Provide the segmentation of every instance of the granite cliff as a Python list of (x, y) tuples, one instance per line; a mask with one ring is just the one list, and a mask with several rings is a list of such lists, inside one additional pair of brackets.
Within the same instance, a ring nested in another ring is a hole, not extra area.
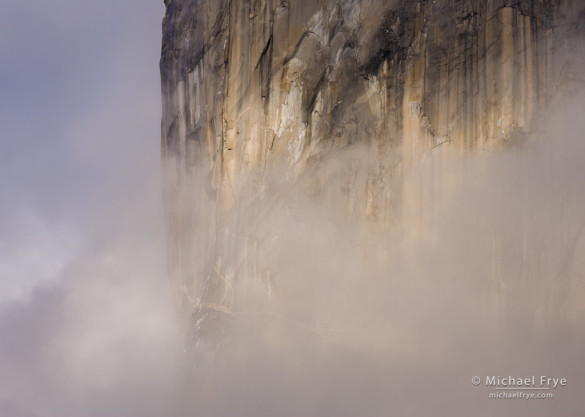
[[(302, 260), (274, 258), (272, 251), (292, 233), (312, 239), (349, 224), (364, 228), (377, 235), (394, 236), (388, 245), (362, 237), (346, 251), (360, 253), (372, 264), (392, 268), (390, 259), (409, 259), (398, 242), (433, 240), (437, 226), (437, 207), (442, 207), (450, 164), (469, 155), (491, 153), (521, 145), (542, 114), (582, 85), (583, 4), (568, 0), (436, 0), (432, 1), (356, 0), (165, 0), (161, 66), (163, 106), (162, 143), (167, 215), (169, 271), (177, 303), (189, 321), (195, 346), (228, 322), (240, 326), (257, 311), (272, 313), (252, 319), (262, 326), (290, 319), (273, 305), (283, 304), (314, 287), (297, 288), (283, 267), (306, 275)], [(491, 308), (505, 315), (512, 311), (510, 298), (532, 287), (528, 281), (505, 275), (506, 258), (513, 252), (526, 262), (528, 256), (522, 238), (510, 246), (493, 236), (485, 246), (491, 265), (477, 278), (496, 299)], [(554, 315), (551, 305), (567, 298), (568, 290), (549, 280), (542, 296), (535, 293), (526, 313), (538, 317)], [(327, 219), (316, 226), (304, 222), (307, 201), (317, 201), (319, 217)], [(298, 314), (296, 324), (315, 329), (328, 320), (322, 316)], [(558, 261), (538, 265), (558, 280)]]

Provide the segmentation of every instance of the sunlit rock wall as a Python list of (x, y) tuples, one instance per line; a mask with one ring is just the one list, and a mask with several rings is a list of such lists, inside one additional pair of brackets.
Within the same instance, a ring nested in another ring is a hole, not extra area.
[[(535, 116), (565, 90), (570, 91), (579, 80), (578, 65), (556, 58), (572, 50), (568, 34), (582, 32), (582, 6), (579, 1), (466, 0), (452, 1), (334, 0), (166, 0), (161, 63), (163, 105), (162, 154), (165, 169), (169, 270), (179, 307), (192, 318), (197, 331), (205, 333), (204, 322), (215, 323), (249, 297), (257, 297), (260, 304), (268, 303), (274, 282), (273, 271), (265, 264), (274, 231), (262, 231), (261, 223), (270, 218), (270, 206), (291, 193), (292, 183), (302, 195), (320, 196), (348, 214), (342, 222), (364, 220), (379, 229), (417, 240), (433, 222), (434, 207), (441, 203), (440, 186), (449, 158), (444, 154), (494, 150), (515, 142), (531, 131)], [(328, 157), (355, 148), (375, 156), (366, 162), (349, 158), (337, 164)], [(335, 179), (324, 179), (325, 172)]]

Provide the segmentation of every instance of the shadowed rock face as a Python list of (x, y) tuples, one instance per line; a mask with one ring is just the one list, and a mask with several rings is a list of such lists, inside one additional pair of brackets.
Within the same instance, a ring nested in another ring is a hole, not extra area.
[(578, 59), (563, 58), (578, 45), (573, 39), (583, 33), (580, 1), (464, 0), (456, 1), (330, 0), (165, 0), (161, 69), (163, 102), (162, 153), (166, 176), (169, 271), (179, 307), (190, 316), (199, 341), (206, 332), (218, 332), (219, 324), (230, 321), (231, 313), (244, 305), (270, 306), (279, 275), (265, 262), (278, 232), (270, 223), (276, 212), (294, 196), (319, 199), (336, 208), (331, 221), (345, 224), (364, 220), (370, 226), (402, 236), (425, 235), (439, 190), (445, 168), (445, 152), (493, 151), (528, 134), (539, 111), (581, 83)]

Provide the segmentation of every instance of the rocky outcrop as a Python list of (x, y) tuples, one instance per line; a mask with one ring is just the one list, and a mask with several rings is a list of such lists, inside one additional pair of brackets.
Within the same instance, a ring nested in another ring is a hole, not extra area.
[[(261, 208), (296, 194), (318, 196), (336, 207), (343, 206), (348, 219), (365, 219), (377, 228), (407, 235), (423, 233), (437, 197), (435, 184), (442, 179), (445, 149), (456, 153), (494, 149), (518, 140), (529, 131), (539, 110), (581, 83), (578, 61), (563, 58), (575, 47), (571, 36), (582, 33), (583, 9), (579, 1), (471, 0), (400, 1), (384, 0), (241, 0), (166, 0), (167, 11), (163, 24), (161, 68), (163, 104), (162, 153), (165, 169), (169, 267), (178, 305), (193, 318), (192, 325), (199, 336), (229, 315), (243, 298), (256, 297), (264, 304), (274, 285), (274, 272), (263, 263), (263, 254), (268, 254), (275, 231), (263, 231), (271, 216)], [(353, 153), (354, 159), (331, 159), (340, 152)], [(370, 156), (356, 163), (355, 156), (365, 151)]]

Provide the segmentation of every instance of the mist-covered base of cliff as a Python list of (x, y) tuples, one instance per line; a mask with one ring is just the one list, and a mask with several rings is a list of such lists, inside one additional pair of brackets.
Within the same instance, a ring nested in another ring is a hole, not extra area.
[[(577, 100), (545, 120), (538, 130), (519, 143), (488, 155), (453, 156), (441, 203), (415, 234), (394, 230), (388, 236), (362, 222), (328, 214), (329, 200), (295, 189), (267, 207), (264, 223), (247, 223), (258, 234), (276, 235), (262, 261), (265, 269), (275, 271), (273, 303), (257, 305), (244, 296), (221, 320), (224, 332), (219, 345), (206, 346), (187, 354), (193, 340), (183, 331), (171, 304), (171, 293), (165, 278), (164, 243), (159, 210), (144, 207), (156, 207), (158, 184), (155, 176), (130, 196), (114, 190), (104, 198), (120, 199), (115, 216), (98, 214), (100, 244), (86, 249), (70, 264), (63, 282), (35, 291), (27, 301), (3, 302), (0, 312), (0, 407), (10, 417), (173, 416), (410, 416), (577, 415), (583, 411), (584, 292), (585, 246), (583, 232), (585, 197), (583, 123)], [(490, 375), (525, 377), (543, 375), (567, 379), (567, 386), (553, 391), (554, 398), (525, 400), (488, 399), (489, 388), (472, 385), (471, 377)], [(343, 162), (345, 155), (333, 156)]]
[[(583, 123), (579, 114), (581, 99), (574, 99), (537, 123), (533, 132), (520, 133), (496, 151), (457, 155), (443, 150), (444, 178), (436, 182), (435, 197), (418, 216), (402, 213), (404, 226), (384, 229), (350, 214), (335, 190), (347, 185), (342, 173), (357, 160), (364, 170), (378, 157), (372, 150), (355, 146), (324, 158), (314, 173), (286, 185), (277, 174), (278, 191), (242, 205), (237, 214), (238, 222), (228, 225), (235, 259), (221, 259), (225, 264), (240, 264), (240, 273), (221, 277), (233, 280), (224, 293), (233, 297), (229, 308), (211, 309), (195, 318), (208, 322), (208, 329), (187, 332), (186, 343), (193, 373), (184, 389), (194, 412), (209, 416), (437, 415), (454, 416), (503, 414), (525, 416), (568, 415), (582, 409), (578, 394), (584, 382), (579, 356), (584, 349), (585, 243), (583, 212), (585, 200)], [(489, 399), (489, 394), (497, 391), (484, 385), (486, 376), (518, 377), (545, 376), (568, 379), (567, 387), (554, 389), (552, 399)], [(249, 253), (249, 265), (234, 261), (243, 253)], [(471, 378), (481, 377), (481, 386), (473, 386)], [(250, 240), (258, 242), (256, 251), (250, 251)]]

